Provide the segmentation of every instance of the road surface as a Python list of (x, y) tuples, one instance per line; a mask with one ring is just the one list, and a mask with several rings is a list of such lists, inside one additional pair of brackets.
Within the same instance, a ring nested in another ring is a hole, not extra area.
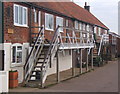
[(118, 92), (118, 61), (114, 61), (110, 62), (104, 66), (102, 67), (100, 67), (91, 72), (85, 74), (67, 81), (61, 82), (58, 84), (50, 87), (46, 89), (30, 88), (24, 88), (20, 87), (15, 89), (11, 89), (10, 92)]

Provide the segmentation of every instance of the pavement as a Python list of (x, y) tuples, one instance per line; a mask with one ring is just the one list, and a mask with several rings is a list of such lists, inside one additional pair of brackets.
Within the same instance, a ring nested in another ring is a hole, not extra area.
[(118, 60), (114, 61), (109, 61), (108, 64), (107, 64), (102, 67), (95, 68), (95, 70), (87, 73), (83, 75), (79, 75), (81, 76), (65, 81), (61, 82), (60, 83), (50, 87), (43, 89), (34, 88), (20, 87), (14, 89), (10, 89), (10, 92), (118, 92)]

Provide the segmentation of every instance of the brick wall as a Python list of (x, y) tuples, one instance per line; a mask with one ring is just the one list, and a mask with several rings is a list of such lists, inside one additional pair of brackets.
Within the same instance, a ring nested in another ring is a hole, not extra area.
[[(9, 42), (14, 43), (22, 43), (30, 41), (29, 40), (29, 28), (27, 27), (28, 28), (24, 27), (14, 26), (14, 22), (13, 18), (14, 20), (13, 15), (13, 3), (9, 3), (11, 2), (7, 3), (4, 3), (4, 42), (7, 43)], [(8, 9), (10, 9), (10, 14), (8, 14)], [(29, 13), (28, 14), (29, 16)]]

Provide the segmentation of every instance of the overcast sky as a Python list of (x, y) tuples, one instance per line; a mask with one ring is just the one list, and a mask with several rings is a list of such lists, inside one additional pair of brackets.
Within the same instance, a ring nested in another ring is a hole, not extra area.
[(110, 29), (110, 31), (118, 33), (118, 1), (120, 1), (120, 0), (77, 0), (73, 0), (74, 2), (78, 4), (82, 7), (84, 6), (85, 2), (85, 1), (89, 2), (88, 3), (91, 7), (91, 12), (100, 20)]

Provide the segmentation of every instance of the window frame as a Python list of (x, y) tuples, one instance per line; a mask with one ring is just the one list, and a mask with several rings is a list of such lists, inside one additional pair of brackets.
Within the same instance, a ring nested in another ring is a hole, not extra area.
[[(47, 13), (45, 13), (45, 30), (54, 31), (54, 15)], [(47, 25), (46, 22), (47, 18), (46, 20), (46, 16), (50, 16), (53, 17), (53, 22), (52, 20), (53, 28), (51, 29), (46, 26)]]
[(36, 9), (32, 10), (34, 11), (34, 23), (37, 23), (37, 13)]
[[(56, 29), (58, 25), (61, 26), (63, 26), (63, 23), (64, 19), (62, 17), (56, 16)], [(62, 25), (57, 24), (58, 22), (57, 23), (58, 19), (62, 21)], [(63, 32), (63, 28), (61, 28), (60, 27), (59, 32)]]
[(95, 25), (94, 29), (94, 33), (97, 34), (97, 27)]
[(79, 22), (78, 21), (74, 21), (75, 27), (74, 25), (75, 29), (79, 29)]
[(98, 36), (101, 36), (101, 28), (99, 26), (98, 31)]
[[(22, 65), (23, 59), (23, 45), (19, 43), (16, 43), (12, 45), (11, 48), (11, 61), (12, 67), (15, 66)], [(21, 59), (22, 61), (21, 62), (17, 62), (17, 53), (20, 52), (21, 52), (21, 56), (22, 54)], [(15, 58), (15, 62), (13, 62), (13, 47), (16, 47), (16, 49), (15, 56), (16, 54)], [(18, 50), (17, 47), (20, 47), (18, 46), (22, 47), (22, 50)]]
[(82, 24), (83, 30), (84, 32), (86, 29), (86, 24), (84, 23)]
[(66, 27), (70, 26), (69, 25), (69, 21), (70, 20), (66, 19)]
[(79, 22), (79, 30), (83, 30), (83, 26), (81, 22)]
[[(14, 19), (13, 17), (14, 20), (14, 24), (15, 26), (28, 27), (28, 8), (21, 5), (14, 4), (13, 7), (14, 7), (13, 10), (14, 8), (13, 14)], [(20, 8), (22, 8), (22, 12), (21, 16), (22, 14), (22, 18), (21, 21), (22, 19), (22, 24), (20, 24), (20, 10), (19, 12)], [(16, 14), (15, 7), (19, 8), (18, 9), (17, 14), (18, 12), (18, 19), (17, 17), (18, 21), (17, 23), (16, 20)], [(26, 9), (26, 14), (25, 13), (24, 9), (25, 11)], [(25, 17), (24, 18), (25, 15), (27, 16)], [(26, 20), (24, 19), (26, 18)], [(25, 23), (26, 22), (26, 25)]]
[[(38, 23), (39, 27), (41, 26), (41, 11), (39, 11), (38, 14)], [(39, 28), (39, 29), (40, 32), (41, 28)]]

